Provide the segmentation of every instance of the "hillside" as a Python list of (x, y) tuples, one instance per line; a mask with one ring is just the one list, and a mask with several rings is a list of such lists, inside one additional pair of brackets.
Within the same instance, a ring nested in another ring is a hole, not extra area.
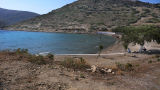
[(5, 22), (1, 21), (0, 22), (0, 27), (4, 27), (5, 26)]
[(11, 10), (0, 8), (0, 22), (1, 24), (0, 25), (1, 27), (5, 25), (9, 25), (16, 24), (18, 22), (19, 22), (30, 19), (39, 15), (39, 14), (34, 13), (25, 11), (21, 11)]
[(51, 11), (50, 13), (40, 16), (37, 17), (30, 20), (26, 21), (20, 23), (6, 28), (6, 29), (13, 30), (31, 30), (36, 31), (55, 32), (72, 32), (76, 30), (76, 31), (83, 32), (93, 32), (96, 30), (101, 30), (106, 31), (111, 29), (117, 26), (136, 25), (138, 25), (135, 23), (142, 24), (158, 24), (159, 26), (160, 20), (160, 6), (147, 3), (146, 3), (135, 0), (79, 0), (75, 2), (67, 5), (59, 9)]

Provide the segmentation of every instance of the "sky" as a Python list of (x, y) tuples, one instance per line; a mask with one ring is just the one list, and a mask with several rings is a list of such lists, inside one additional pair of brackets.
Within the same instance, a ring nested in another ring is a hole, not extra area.
[(61, 7), (65, 5), (73, 2), (77, 0), (0, 0), (0, 7), (3, 8), (15, 10), (29, 11), (34, 12), (41, 14), (45, 14), (53, 10)]
[[(29, 11), (41, 14), (45, 14), (53, 10), (61, 7), (65, 5), (73, 2), (77, 0), (0, 0), (0, 7), (3, 8), (15, 10)], [(160, 0), (141, 0), (141, 1), (153, 3), (160, 3)]]
[(160, 3), (160, 0), (140, 0), (140, 1), (153, 3)]

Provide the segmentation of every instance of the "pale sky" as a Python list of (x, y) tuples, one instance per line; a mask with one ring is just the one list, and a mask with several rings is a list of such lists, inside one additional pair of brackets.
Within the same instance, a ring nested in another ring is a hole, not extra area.
[[(34, 12), (41, 14), (45, 14), (53, 10), (61, 7), (65, 5), (73, 2), (77, 0), (0, 0), (0, 7), (3, 8), (15, 10), (29, 11)], [(142, 1), (154, 3), (160, 3), (160, 0), (140, 0)]]
[(0, 7), (3, 8), (15, 10), (29, 11), (34, 12), (41, 14), (45, 14), (53, 10), (61, 7), (65, 5), (73, 2), (77, 0), (0, 0)]

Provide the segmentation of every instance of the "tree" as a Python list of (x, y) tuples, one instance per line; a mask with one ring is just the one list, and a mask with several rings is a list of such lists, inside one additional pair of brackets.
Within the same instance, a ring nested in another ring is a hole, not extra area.
[(99, 45), (99, 53), (98, 57), (99, 57), (104, 47), (102, 46), (104, 45)]
[(104, 47), (103, 46), (101, 43), (102, 41), (102, 33), (99, 33), (99, 37), (100, 43), (98, 47), (99, 52), (97, 57), (100, 57), (100, 55)]
[(158, 43), (159, 45), (160, 43), (160, 27), (151, 25), (146, 25), (142, 26), (134, 26), (122, 27), (118, 27), (112, 30), (115, 32), (116, 32), (122, 33), (122, 39), (124, 47), (127, 49), (129, 44), (132, 43), (136, 44), (140, 44), (142, 48), (143, 45), (144, 47), (145, 42), (149, 42), (154, 41)]

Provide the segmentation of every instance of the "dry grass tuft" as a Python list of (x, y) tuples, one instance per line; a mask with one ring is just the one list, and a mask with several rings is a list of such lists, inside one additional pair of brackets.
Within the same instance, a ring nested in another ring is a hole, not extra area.
[(86, 70), (87, 68), (91, 68), (90, 67), (83, 58), (66, 58), (65, 60), (61, 62), (61, 65), (67, 68), (71, 68), (75, 70), (75, 69)]

